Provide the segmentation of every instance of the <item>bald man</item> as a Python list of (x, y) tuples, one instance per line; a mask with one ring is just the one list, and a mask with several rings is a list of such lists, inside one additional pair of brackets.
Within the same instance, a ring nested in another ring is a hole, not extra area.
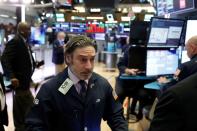
[[(180, 81), (197, 72), (197, 35), (192, 37), (187, 41), (186, 46), (187, 54), (190, 59), (191, 60), (180, 65), (174, 74), (175, 78), (176, 77), (178, 81)], [(159, 83), (167, 83), (169, 84), (164, 87), (165, 88), (175, 84), (176, 83), (178, 82), (176, 81), (175, 81), (168, 83), (168, 81), (165, 77), (161, 77), (158, 79)]]
[(21, 21), (18, 25), (17, 29), (17, 33), (13, 39), (8, 42), (2, 56), (2, 64), (6, 75), (11, 81), (11, 82), (13, 89), (13, 115), (14, 119), (15, 131), (24, 131), (24, 124), (25, 116), (27, 112), (32, 104), (33, 100), (33, 97), (29, 89), (30, 87), (31, 77), (33, 73), (35, 66), (35, 62), (32, 56), (32, 52), (31, 49), (27, 43), (27, 40), (30, 35), (30, 26), (26, 23)]
[(181, 65), (181, 68), (179, 68), (179, 72), (177, 73), (178, 77), (181, 81), (168, 89), (168, 90), (164, 92), (160, 98), (155, 110), (154, 117), (151, 123), (149, 131), (197, 131), (197, 120), (196, 122), (197, 114), (197, 83), (196, 85), (197, 77), (197, 36), (193, 36), (193, 37), (189, 39), (186, 45), (186, 48), (188, 55), (191, 59), (192, 60)]

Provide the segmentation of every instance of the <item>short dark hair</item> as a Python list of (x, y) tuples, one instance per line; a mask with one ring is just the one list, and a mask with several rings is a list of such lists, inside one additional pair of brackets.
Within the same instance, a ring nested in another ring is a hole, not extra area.
[(67, 43), (65, 47), (65, 55), (72, 54), (75, 50), (75, 49), (84, 47), (89, 46), (95, 47), (94, 48), (96, 52), (96, 47), (95, 42), (91, 39), (85, 36), (81, 35), (77, 36), (76, 36), (70, 39)]

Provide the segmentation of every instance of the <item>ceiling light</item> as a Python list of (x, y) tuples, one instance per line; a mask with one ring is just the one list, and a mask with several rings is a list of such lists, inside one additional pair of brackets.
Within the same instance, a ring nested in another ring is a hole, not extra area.
[(103, 20), (105, 18), (103, 17), (86, 17), (86, 19), (97, 20)]

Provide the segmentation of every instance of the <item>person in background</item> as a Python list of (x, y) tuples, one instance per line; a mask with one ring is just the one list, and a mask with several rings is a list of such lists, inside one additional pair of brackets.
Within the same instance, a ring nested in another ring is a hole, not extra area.
[(33, 97), (30, 88), (31, 77), (34, 71), (36, 64), (33, 58), (31, 49), (27, 41), (31, 33), (30, 30), (30, 26), (25, 22), (20, 22), (18, 25), (17, 29), (17, 33), (13, 39), (12, 39), (7, 43), (4, 51), (1, 58), (3, 68), (6, 75), (10, 80), (13, 88), (13, 114), (15, 129), (15, 131), (25, 131), (25, 123), (24, 125), (25, 116), (31, 106), (33, 102)]
[(187, 41), (186, 46), (187, 54), (190, 59), (191, 60), (180, 65), (174, 74), (174, 79), (172, 80), (170, 80), (165, 77), (160, 77), (158, 80), (159, 83), (163, 84), (162, 87), (163, 91), (164, 91), (171, 86), (184, 79), (193, 74), (197, 72), (197, 36), (194, 36), (192, 37)]
[(197, 73), (194, 74), (181, 81), (175, 85), (171, 87), (166, 91), (162, 94), (156, 107), (153, 119), (151, 123), (149, 131), (197, 131), (197, 124), (196, 120), (197, 116), (197, 83), (196, 85), (197, 78)]
[(117, 99), (117, 95), (113, 90), (111, 86), (106, 79), (99, 75), (93, 72), (94, 64), (94, 60), (96, 53), (93, 41), (89, 38), (85, 36), (77, 36), (70, 39), (67, 44), (65, 50), (65, 60), (68, 66), (65, 70), (44, 84), (37, 95), (35, 100), (34, 105), (31, 110), (26, 119), (26, 124), (27, 128), (26, 131), (89, 131), (100, 131), (101, 119), (107, 120), (108, 124), (113, 131), (128, 131), (128, 127), (127, 123), (124, 118), (122, 106)]
[(64, 54), (65, 37), (65, 33), (61, 31), (62, 32), (58, 32), (57, 35), (57, 37), (55, 41), (53, 43), (53, 50), (52, 57), (52, 61), (55, 65), (55, 72), (56, 76), (59, 72), (61, 72), (65, 69)]
[(3, 76), (0, 72), (0, 131), (6, 131), (4, 129), (4, 125), (8, 126), (8, 118), (7, 107), (6, 103), (5, 90), (5, 86), (3, 80)]
[[(120, 79), (120, 76), (123, 75), (130, 75), (134, 76), (139, 75), (137, 74), (142, 72), (139, 69), (135, 68), (131, 68), (127, 65), (129, 65), (128, 60), (129, 62), (129, 50), (131, 46), (130, 44), (127, 44), (124, 52), (123, 53), (123, 57), (119, 59), (119, 60), (117, 64), (119, 72), (119, 76), (116, 79), (116, 84), (115, 88), (118, 95), (118, 98), (122, 104), (127, 96), (131, 96), (132, 98), (132, 102), (131, 106), (130, 113), (136, 116), (137, 119), (135, 120), (137, 121), (141, 120), (143, 117), (143, 113), (142, 111), (145, 106), (153, 102), (153, 98), (155, 97), (155, 93), (151, 91), (144, 89), (143, 87), (146, 82), (145, 80), (140, 82), (136, 80), (124, 80)], [(139, 100), (139, 106), (138, 113), (135, 112), (136, 105), (138, 100)]]

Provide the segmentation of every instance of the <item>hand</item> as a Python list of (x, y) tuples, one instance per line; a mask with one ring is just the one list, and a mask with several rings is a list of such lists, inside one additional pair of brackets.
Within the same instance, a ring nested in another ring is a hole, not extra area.
[(12, 78), (11, 81), (12, 86), (15, 88), (19, 87), (19, 80), (16, 78)]
[(165, 84), (169, 82), (169, 80), (165, 77), (160, 77), (157, 79), (158, 83), (163, 84)]
[(127, 68), (126, 70), (125, 68), (125, 73), (129, 75), (136, 75), (139, 70), (140, 69), (131, 69)]

